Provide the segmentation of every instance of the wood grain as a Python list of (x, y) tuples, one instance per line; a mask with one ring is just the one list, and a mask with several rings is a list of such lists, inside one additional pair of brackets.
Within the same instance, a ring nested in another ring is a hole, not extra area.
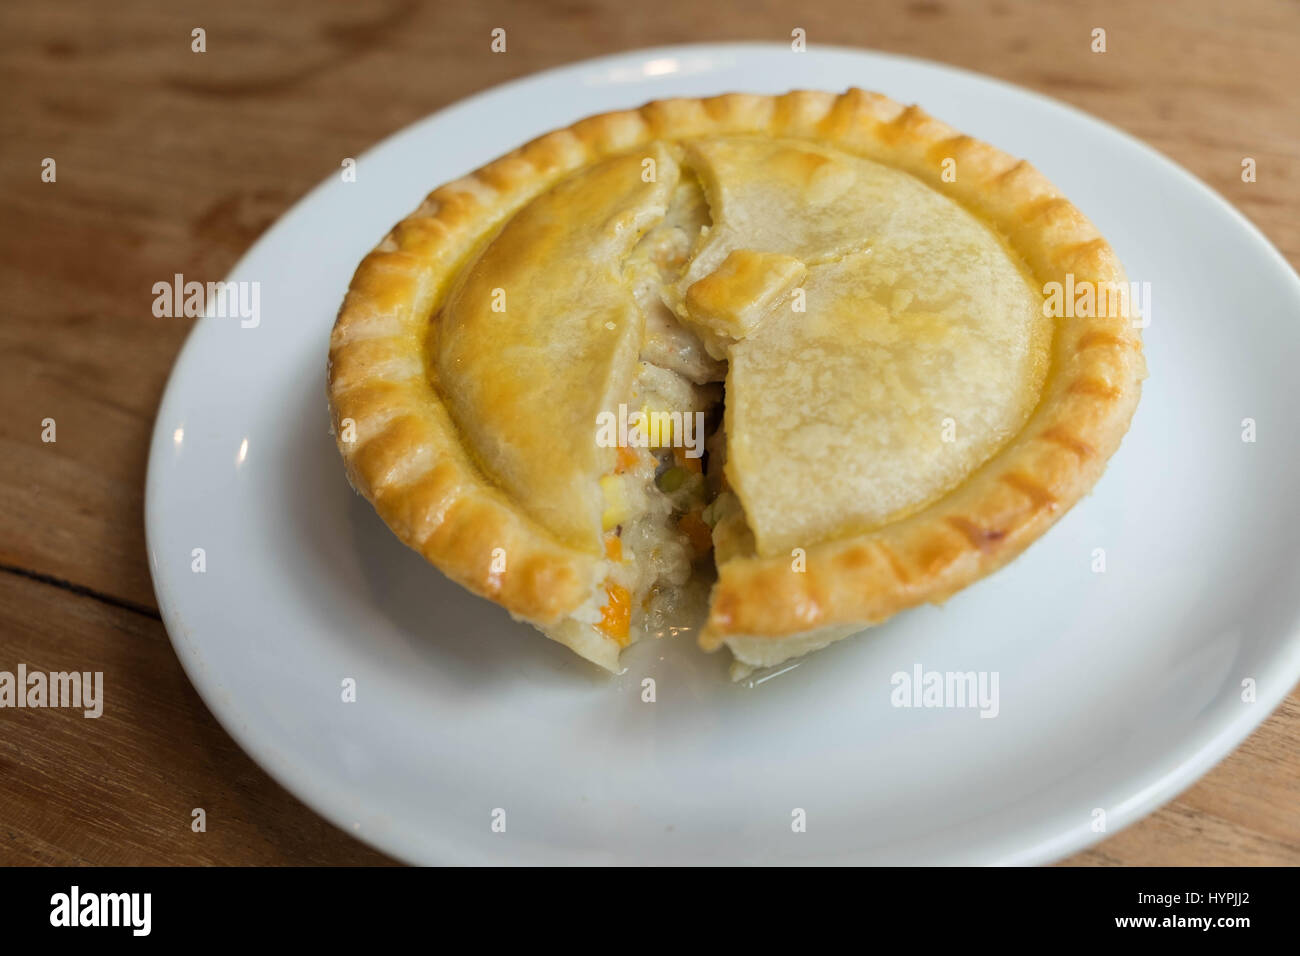
[[(60, 712), (0, 712), (0, 863), (375, 863), (383, 858), (319, 819), (268, 779), (217, 726), (184, 678), (158, 619), (145, 559), (141, 495), (152, 418), (188, 321), (153, 318), (151, 285), (174, 274), (219, 280), (260, 233), (311, 187), (387, 134), (475, 91), (536, 70), (603, 53), (658, 44), (742, 39), (787, 41), (794, 26), (806, 29), (810, 41), (869, 47), (949, 62), (1036, 89), (1090, 111), (1152, 144), (1219, 190), (1262, 229), (1294, 265), (1300, 264), (1300, 4), (1278, 0), (1144, 4), (1051, 2), (717, 2), (592, 3), (236, 2), (179, 4), (7, 1), (0, 9), (0, 407), (0, 665), (101, 670), (122, 690), (112, 711), (95, 721)], [(1174, 803), (1069, 862), (1088, 864), (1300, 863), (1300, 694), (1294, 693), (1246, 744)], [(201, 805), (209, 814), (206, 834), (190, 831), (190, 810)], [(508, 30), (508, 53), (490, 53), (489, 31)], [(1093, 27), (1107, 29), (1108, 53), (1089, 52)], [(1244, 156), (1258, 161), (1258, 183), (1240, 182)], [(41, 443), (41, 419), (57, 420), (58, 443)], [(189, 50), (193, 27), (207, 30), (207, 53)], [(57, 160), (58, 182), (40, 182), (44, 157)]]

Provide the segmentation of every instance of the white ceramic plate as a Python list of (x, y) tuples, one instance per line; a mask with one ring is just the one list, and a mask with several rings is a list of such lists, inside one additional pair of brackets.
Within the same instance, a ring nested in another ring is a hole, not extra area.
[[(1300, 479), (1293, 360), (1300, 350), (1300, 280), (1268, 242), (1220, 197), (1150, 148), (1071, 108), (1000, 82), (939, 65), (874, 53), (824, 48), (797, 55), (784, 46), (714, 45), (632, 52), (555, 70), (485, 92), (404, 130), (360, 158), (356, 183), (324, 182), (258, 241), (229, 278), (261, 283), (260, 325), (209, 316), (199, 321), (177, 362), (156, 423), (146, 494), (151, 569), (165, 624), (188, 675), (225, 728), (276, 779), (341, 828), (403, 860), (431, 863), (726, 862), (1018, 863), (1050, 861), (1099, 840), (1097, 809), (1111, 834), (1173, 796), (1240, 743), (1300, 677)], [(667, 96), (856, 86), (882, 91), (1038, 165), (1112, 240), (1133, 279), (1152, 284), (1152, 323), (1145, 333), (1151, 376), (1131, 431), (1094, 493), (1011, 566), (939, 607), (915, 610), (754, 687), (727, 683), (725, 654), (706, 656), (688, 642), (650, 642), (626, 655), (627, 673), (613, 679), (448, 581), (399, 543), (348, 485), (329, 433), (324, 392), (327, 339), (338, 305), (358, 260), (431, 189), (543, 132), (589, 114)], [(923, 670), (998, 674), (999, 713), (891, 706), (891, 674)], [(656, 679), (657, 702), (642, 702), (642, 678)], [(343, 679), (356, 680), (357, 702), (341, 702)], [(204, 548), (206, 573), (193, 572), (193, 548)], [(1257, 442), (1242, 441), (1245, 418), (1256, 421)], [(794, 811), (805, 811), (807, 832), (793, 832)], [(505, 833), (491, 829), (496, 809), (505, 809)], [(1105, 573), (1094, 572), (1095, 549), (1105, 549)], [(1243, 681), (1254, 681), (1256, 701), (1243, 702)]]

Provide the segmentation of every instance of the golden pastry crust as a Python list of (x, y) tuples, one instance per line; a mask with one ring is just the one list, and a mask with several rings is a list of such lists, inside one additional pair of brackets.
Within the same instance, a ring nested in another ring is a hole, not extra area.
[[(811, 140), (906, 171), (996, 228), (1040, 281), (1125, 282), (1122, 266), (1095, 228), (1032, 167), (883, 96), (852, 89), (842, 95), (801, 91), (778, 96), (732, 94), (710, 98), (654, 101), (637, 110), (602, 114), (538, 139), (433, 193), (364, 260), (354, 277), (331, 337), (329, 395), (334, 429), (351, 480), (398, 536), (462, 585), (536, 624), (554, 624), (588, 600), (600, 574), (601, 556), (560, 540), (499, 489), (468, 450), (440, 393), (436, 362), (428, 360), (428, 328), (466, 262), (506, 218), (568, 174), (606, 158), (657, 142), (739, 133)], [(702, 645), (714, 649), (730, 635), (779, 638), (833, 625), (877, 621), (922, 602), (940, 600), (1013, 558), (1092, 486), (1129, 424), (1144, 373), (1140, 339), (1131, 319), (1118, 317), (1056, 319), (1050, 372), (1039, 405), (1022, 431), (954, 491), (919, 512), (876, 531), (809, 547), (804, 572), (793, 571), (788, 557), (736, 557), (722, 564)], [(957, 181), (944, 182), (944, 159), (956, 160)]]

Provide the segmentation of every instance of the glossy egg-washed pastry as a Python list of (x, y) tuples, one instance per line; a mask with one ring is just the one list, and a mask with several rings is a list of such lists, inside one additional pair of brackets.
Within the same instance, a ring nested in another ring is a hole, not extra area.
[[(360, 264), (331, 335), (329, 389), (333, 423), (349, 477), (398, 537), (453, 579), (602, 667), (616, 671), (621, 650), (641, 638), (687, 631), (706, 651), (729, 646), (740, 673), (807, 653), (919, 603), (940, 601), (1015, 557), (1093, 486), (1129, 425), (1145, 368), (1134, 314), (1048, 316), (1046, 291), (1054, 281), (1108, 288), (1127, 282), (1116, 255), (1090, 222), (1031, 166), (880, 95), (854, 90), (667, 100), (590, 118), (545, 136), (434, 192)], [(645, 422), (672, 421), (648, 442), (610, 438), (610, 418)]]

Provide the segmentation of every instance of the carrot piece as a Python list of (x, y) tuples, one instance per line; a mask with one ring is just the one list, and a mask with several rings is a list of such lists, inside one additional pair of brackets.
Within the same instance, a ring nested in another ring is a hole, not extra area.
[(638, 458), (636, 450), (632, 447), (620, 445), (617, 450), (617, 463), (615, 471), (616, 474), (622, 473), (630, 469), (636, 465)]
[(617, 642), (622, 648), (629, 644), (629, 635), (631, 611), (631, 595), (627, 588), (608, 581), (605, 586), (608, 599), (608, 603), (601, 608), (602, 618), (599, 626), (602, 631)]
[(606, 556), (609, 560), (621, 562), (623, 559), (623, 551), (620, 537), (616, 534), (610, 533), (605, 535), (604, 543)]

